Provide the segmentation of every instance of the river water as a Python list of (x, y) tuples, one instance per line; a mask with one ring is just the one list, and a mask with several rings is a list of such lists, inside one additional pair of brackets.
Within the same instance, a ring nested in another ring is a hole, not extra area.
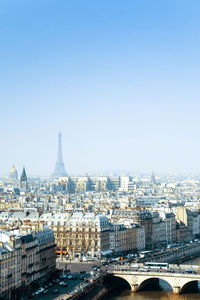
[[(160, 291), (142, 291), (134, 293), (133, 293), (128, 290), (116, 290), (109, 294), (104, 297), (103, 300), (196, 300), (200, 300), (200, 284), (198, 293), (186, 293), (179, 295), (174, 295), (167, 283), (163, 281), (160, 281)], [(184, 264), (191, 265), (200, 265), (200, 257), (199, 257), (186, 262), (184, 262)]]

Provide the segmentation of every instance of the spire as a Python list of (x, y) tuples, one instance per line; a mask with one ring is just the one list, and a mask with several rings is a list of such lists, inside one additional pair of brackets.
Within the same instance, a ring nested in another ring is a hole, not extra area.
[(20, 188), (27, 191), (28, 189), (27, 175), (26, 174), (25, 167), (23, 167), (22, 173), (20, 179)]
[(61, 138), (62, 140), (62, 136), (61, 132), (59, 132), (58, 137), (58, 152), (57, 159), (57, 163), (63, 163), (62, 152), (62, 142)]
[(24, 166), (22, 172), (21, 176), (20, 181), (27, 181), (27, 177), (25, 169), (25, 168)]
[(67, 175), (63, 161), (62, 152), (62, 136), (60, 132), (59, 131), (58, 138), (58, 148), (57, 161), (55, 167), (54, 173), (52, 174), (53, 178), (55, 178), (67, 176)]

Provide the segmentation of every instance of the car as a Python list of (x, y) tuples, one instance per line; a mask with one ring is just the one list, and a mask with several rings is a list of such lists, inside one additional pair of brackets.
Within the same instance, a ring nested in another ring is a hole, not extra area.
[(72, 275), (68, 275), (67, 279), (72, 279), (74, 277)]
[(108, 259), (107, 263), (110, 264), (114, 263), (113, 262), (113, 259), (111, 258), (112, 259)]
[(47, 295), (48, 293), (48, 289), (46, 289), (43, 291), (43, 295)]
[(62, 286), (65, 282), (64, 281), (60, 281), (59, 284), (60, 285)]
[(84, 275), (80, 275), (79, 279), (82, 280), (86, 279), (85, 278)]
[(58, 289), (53, 289), (52, 294), (57, 294), (58, 293)]
[(192, 269), (186, 269), (185, 272), (188, 273), (193, 274), (197, 274), (197, 271)]
[(40, 288), (34, 293), (37, 295), (41, 294), (44, 290), (44, 288), (40, 287), (42, 288)]
[(70, 275), (71, 274), (71, 270), (68, 269), (62, 272), (64, 273), (61, 274)]
[(64, 282), (62, 285), (62, 287), (67, 287), (68, 285), (68, 284)]
[(67, 278), (67, 274), (61, 274), (60, 278), (63, 279)]
[(85, 270), (81, 270), (80, 273), (81, 274), (85, 274), (87, 272)]

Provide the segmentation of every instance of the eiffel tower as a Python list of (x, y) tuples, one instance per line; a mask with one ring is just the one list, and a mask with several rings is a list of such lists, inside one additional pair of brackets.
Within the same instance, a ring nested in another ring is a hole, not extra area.
[(57, 178), (67, 176), (67, 175), (63, 161), (62, 154), (62, 142), (61, 140), (62, 136), (60, 132), (58, 135), (58, 152), (57, 161), (55, 166), (54, 173), (52, 175), (53, 178)]

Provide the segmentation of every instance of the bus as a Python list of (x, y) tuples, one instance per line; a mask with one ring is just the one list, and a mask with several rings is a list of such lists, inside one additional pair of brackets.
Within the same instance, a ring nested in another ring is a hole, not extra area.
[(153, 268), (160, 269), (158, 268), (164, 269), (168, 269), (169, 265), (168, 263), (156, 262), (145, 262), (144, 265), (146, 268)]

